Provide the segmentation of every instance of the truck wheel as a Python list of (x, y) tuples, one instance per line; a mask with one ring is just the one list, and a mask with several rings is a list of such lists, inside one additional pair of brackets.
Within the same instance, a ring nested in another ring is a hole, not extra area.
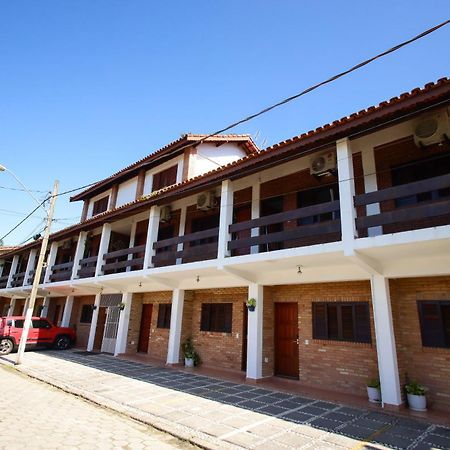
[(12, 341), (10, 339), (4, 338), (0, 340), (0, 354), (3, 355), (7, 355), (12, 352), (13, 348), (14, 350), (14, 345)]
[(67, 336), (63, 336), (65, 335), (61, 336), (58, 336), (55, 341), (54, 346), (57, 350), (65, 350), (69, 348), (70, 346), (70, 338)]

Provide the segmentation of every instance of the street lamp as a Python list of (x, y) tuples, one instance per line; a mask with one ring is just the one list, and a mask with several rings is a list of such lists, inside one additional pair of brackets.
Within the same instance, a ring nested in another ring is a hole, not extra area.
[(22, 334), (17, 354), (16, 365), (21, 364), (23, 357), (31, 323), (32, 314), (33, 312), (44, 261), (45, 255), (47, 248), (51, 224), (53, 217), (54, 210), (59, 183), (56, 179), (54, 183), (53, 191), (51, 196), (50, 207), (48, 213), (44, 207), (43, 202), (39, 202), (26, 186), (18, 179), (16, 175), (4, 166), (0, 164), (0, 172), (4, 171), (8, 171), (16, 180), (34, 199), (46, 212), (47, 218), (47, 222), (42, 242), (39, 256), (35, 271), (34, 279), (25, 315)]

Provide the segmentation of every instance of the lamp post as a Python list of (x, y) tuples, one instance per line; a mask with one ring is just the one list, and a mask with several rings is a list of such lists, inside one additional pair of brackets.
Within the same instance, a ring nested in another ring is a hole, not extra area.
[[(47, 222), (36, 267), (32, 288), (29, 299), (24, 321), (22, 335), (20, 341), (15, 365), (21, 364), (23, 357), (31, 323), (31, 320), (40, 281), (45, 255), (47, 248), (50, 231), (59, 184), (58, 180), (55, 180), (50, 202), (50, 206), (47, 216)], [(0, 164), (0, 171), (8, 171), (30, 195), (38, 204), (43, 206), (43, 203), (38, 201), (20, 180), (9, 170), (4, 166)]]

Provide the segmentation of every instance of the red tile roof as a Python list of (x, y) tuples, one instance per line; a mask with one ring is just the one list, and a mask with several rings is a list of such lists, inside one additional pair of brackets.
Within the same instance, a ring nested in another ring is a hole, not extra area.
[[(71, 197), (69, 201), (77, 201), (96, 194), (110, 184), (116, 182), (120, 179), (129, 178), (143, 168), (155, 162), (162, 157), (166, 157), (173, 153), (181, 150), (191, 143), (194, 144), (206, 138), (209, 135), (203, 134), (194, 134), (188, 133), (176, 140), (157, 150), (151, 154), (122, 169), (110, 176), (96, 183), (87, 189)], [(257, 153), (260, 150), (252, 139), (250, 135), (229, 134), (225, 135), (222, 134), (208, 138), (205, 142), (237, 142), (243, 147), (247, 154)]]
[[(414, 89), (409, 93), (404, 93), (387, 101), (382, 102), (377, 106), (373, 106), (320, 127), (269, 147), (259, 153), (251, 153), (241, 159), (223, 166), (204, 174), (158, 191), (156, 195), (149, 195), (93, 217), (82, 223), (76, 224), (52, 234), (52, 239), (57, 239), (81, 229), (91, 229), (102, 224), (105, 218), (111, 219), (116, 216), (125, 217), (154, 204), (164, 204), (186, 195), (186, 193), (193, 194), (220, 182), (224, 179), (236, 179), (260, 171), (262, 167), (270, 167), (280, 163), (280, 156), (285, 160), (296, 158), (300, 155), (310, 153), (321, 147), (333, 145), (336, 140), (346, 137), (351, 137), (403, 119), (408, 116), (419, 113), (424, 109), (434, 108), (450, 103), (450, 79), (443, 78), (434, 83), (428, 83), (422, 89), (418, 88)], [(40, 241), (24, 245), (20, 250), (38, 245)]]

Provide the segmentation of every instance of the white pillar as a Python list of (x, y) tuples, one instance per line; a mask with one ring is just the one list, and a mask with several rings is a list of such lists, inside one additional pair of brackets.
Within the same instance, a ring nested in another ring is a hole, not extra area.
[(182, 324), (185, 290), (175, 289), (172, 294), (172, 304), (170, 325), (167, 358), (167, 364), (179, 364), (180, 347)]
[(177, 171), (176, 182), (177, 184), (182, 182), (184, 166), (184, 158), (182, 155), (178, 162), (177, 167)]
[[(365, 193), (374, 192), (378, 190), (378, 186), (376, 172), (376, 167), (374, 151), (373, 147), (372, 147), (365, 150), (361, 152), (362, 158), (362, 162), (364, 177)], [(372, 215), (376, 215), (380, 213), (380, 207), (379, 203), (375, 203), (366, 205), (366, 212), (368, 216)], [(368, 228), (368, 236), (374, 236), (383, 234), (381, 226), (374, 227)]]
[(155, 205), (150, 208), (150, 214), (148, 219), (147, 238), (145, 242), (144, 268), (144, 269), (148, 269), (149, 267), (153, 267), (152, 259), (155, 254), (155, 250), (153, 249), (153, 245), (158, 239), (159, 222), (160, 212), (160, 207)]
[(47, 265), (45, 273), (44, 282), (45, 283), (51, 282), (50, 281), (50, 277), (52, 273), (52, 267), (55, 263), (58, 249), (58, 243), (56, 242), (52, 242), (47, 260)]
[(74, 257), (74, 262), (72, 272), (71, 279), (77, 279), (78, 277), (78, 272), (80, 268), (80, 262), (84, 255), (86, 239), (87, 239), (87, 232), (83, 231), (81, 231), (78, 238), (76, 249)]
[[(130, 233), (129, 249), (135, 246), (136, 230), (137, 226), (137, 222), (133, 220)], [(132, 260), (133, 258), (133, 254), (129, 254), (127, 258), (128, 260)], [(130, 272), (132, 267), (130, 266), (129, 265), (126, 269), (127, 272)]]
[(356, 209), (354, 206), (354, 199), (355, 191), (353, 167), (353, 162), (350, 142), (348, 138), (344, 138), (337, 141), (336, 145), (337, 149), (337, 159), (339, 186), (340, 212), (342, 236), (342, 240), (344, 245), (344, 254), (353, 254), (354, 240), (357, 236), (356, 221)]
[(218, 246), (218, 259), (222, 259), (231, 255), (228, 249), (228, 242), (231, 241), (231, 234), (229, 231), (229, 227), (232, 223), (233, 219), (233, 186), (231, 180), (226, 180), (222, 181), (221, 194), (219, 227)]
[[(252, 185), (252, 190), (251, 213), (251, 220), (256, 219), (260, 217), (260, 185), (259, 181)], [(259, 236), (259, 227), (251, 229), (251, 237)], [(251, 254), (255, 254), (259, 253), (259, 247), (260, 246), (256, 245), (251, 247)]]
[(7, 287), (10, 288), (12, 283), (13, 277), (16, 273), (18, 264), (19, 262), (19, 255), (15, 255), (12, 262), (7, 283)]
[(44, 297), (43, 307), (41, 311), (40, 317), (45, 318), (49, 317), (48, 316), (48, 313), (50, 301), (50, 297), (46, 296), (48, 297)]
[(95, 308), (93, 312), (92, 318), (89, 335), (87, 347), (87, 351), (91, 352), (93, 349), (94, 344), (97, 325), (99, 310), (99, 309), (101, 294), (97, 294), (95, 297), (94, 308)]
[(115, 351), (114, 352), (114, 356), (125, 353), (127, 344), (128, 328), (130, 317), (132, 298), (132, 293), (127, 292), (122, 295), (122, 302), (125, 306), (124, 309), (120, 311), (119, 321)]
[(8, 315), (13, 315), (15, 307), (16, 302), (16, 298), (14, 297), (12, 297), (10, 301), (9, 309), (8, 311)]
[(248, 298), (256, 298), (256, 308), (254, 312), (248, 311), (248, 326), (247, 349), (247, 378), (252, 379), (258, 379), (262, 378), (263, 333), (263, 306), (264, 301), (263, 286), (258, 284), (250, 284), (248, 288)]
[[(178, 235), (180, 237), (185, 235), (186, 218), (187, 214), (187, 208), (185, 205), (181, 207), (180, 218), (179, 230)], [(182, 251), (184, 247), (184, 243), (179, 243), (177, 246), (177, 251)], [(183, 259), (179, 258), (176, 260), (176, 264), (181, 264)]]
[(103, 275), (102, 267), (104, 264), (104, 260), (103, 256), (108, 252), (108, 250), (111, 234), (111, 225), (106, 222), (103, 226), (102, 231), (97, 261), (96, 267), (95, 276)]
[(30, 277), (30, 272), (31, 272), (35, 269), (35, 265), (37, 261), (37, 256), (38, 250), (36, 249), (31, 249), (30, 252), (25, 272), (23, 286), (26, 286), (32, 284), (32, 283), (27, 282)]
[(66, 298), (61, 325), (63, 327), (68, 327), (70, 323), (70, 321), (73, 305), (74, 300), (74, 296), (67, 296)]
[(388, 279), (381, 275), (371, 275), (372, 304), (373, 306), (378, 366), (383, 404), (398, 405), (402, 404), (400, 382), (399, 377), (395, 339), (390, 299), (389, 284)]
[(24, 304), (23, 310), (21, 315), (24, 316), (26, 315), (26, 310), (27, 312), (30, 297), (26, 297)]

